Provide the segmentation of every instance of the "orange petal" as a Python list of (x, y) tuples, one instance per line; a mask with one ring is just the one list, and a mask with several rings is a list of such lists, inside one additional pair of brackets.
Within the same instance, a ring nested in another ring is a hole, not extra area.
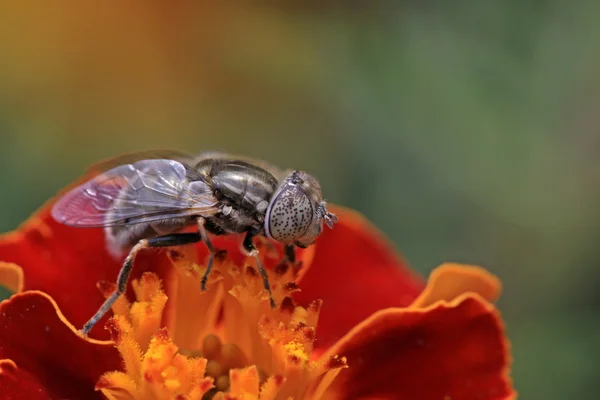
[(273, 400), (277, 399), (278, 392), (285, 380), (281, 375), (274, 375), (270, 376), (262, 386), (260, 390), (260, 400)]
[(387, 309), (376, 313), (351, 331), (324, 355), (338, 354), (347, 357), (349, 368), (342, 370), (327, 397), (339, 399), (369, 398), (434, 400), (449, 399), (474, 400), (501, 400), (512, 399), (516, 396), (508, 376), (510, 357), (500, 315), (494, 307), (477, 295), (464, 295), (450, 303), (440, 302), (426, 309)]
[(139, 390), (133, 379), (125, 373), (118, 371), (114, 371), (105, 374), (98, 380), (95, 389), (101, 391), (108, 400), (134, 400), (139, 397)]
[(219, 277), (214, 278), (220, 270), (219, 266), (221, 262), (219, 259), (215, 260), (215, 267), (208, 281), (209, 291), (201, 291), (200, 279), (204, 271), (199, 272), (195, 269), (199, 266), (193, 262), (197, 260), (204, 262), (205, 256), (198, 258), (197, 253), (203, 253), (193, 246), (179, 248), (176, 253), (169, 252), (173, 265), (173, 277), (165, 287), (165, 291), (168, 295), (168, 306), (164, 314), (164, 322), (172, 336), (174, 341), (180, 348), (189, 349), (195, 349), (200, 348), (204, 336), (210, 333), (219, 318), (223, 296), (222, 285), (218, 281)]
[[(0, 304), (0, 359), (10, 359), (17, 366), (16, 373), (0, 373), (0, 393), (7, 393), (2, 389), (14, 387), (15, 382), (25, 388), (37, 381), (46, 393), (52, 394), (51, 398), (98, 398), (99, 394), (94, 391), (94, 386), (99, 376), (107, 370), (118, 369), (121, 363), (119, 355), (111, 342), (102, 342), (81, 337), (72, 326), (68, 323), (55, 302), (47, 294), (37, 291), (26, 291), (14, 295)], [(6, 370), (6, 361), (2, 370)]]
[(468, 265), (464, 265), (453, 263), (445, 263), (433, 270), (430, 276), (426, 287), (416, 300), (411, 305), (413, 308), (429, 306), (440, 300), (450, 301), (459, 296), (465, 293), (477, 293), (485, 299), (489, 301), (495, 301), (499, 297), (501, 290), (501, 282), (498, 278), (481, 267)]
[(251, 366), (241, 369), (234, 369), (230, 370), (230, 386), (229, 395), (239, 399), (259, 399), (260, 387), (259, 375), (256, 366)]
[(315, 252), (311, 265), (299, 283), (301, 291), (292, 296), (303, 306), (315, 299), (323, 299), (323, 304), (320, 315), (315, 346), (322, 349), (332, 344), (354, 326), (376, 311), (388, 307), (403, 307), (408, 305), (417, 297), (424, 287), (423, 279), (407, 267), (406, 263), (383, 234), (379, 231), (362, 216), (354, 211), (338, 207), (330, 207), (338, 216), (339, 222), (331, 229), (326, 228), (314, 246)]
[(0, 285), (4, 286), (10, 291), (14, 293), (20, 292), (23, 288), (23, 272), (21, 268), (17, 265), (13, 263), (0, 262)]
[[(132, 333), (135, 331), (125, 317), (121, 316), (115, 316), (108, 321), (107, 328), (111, 333), (115, 346), (121, 355), (125, 371), (134, 381), (138, 382), (142, 379), (141, 372), (141, 364), (143, 351), (133, 337)], [(114, 387), (119, 385), (120, 380), (108, 379), (103, 375), (103, 387)]]
[(140, 279), (132, 282), (138, 301), (134, 302), (130, 310), (131, 323), (135, 332), (135, 340), (143, 350), (147, 348), (153, 334), (160, 328), (164, 309), (168, 299), (161, 286), (161, 282), (156, 274), (149, 272), (144, 272)]

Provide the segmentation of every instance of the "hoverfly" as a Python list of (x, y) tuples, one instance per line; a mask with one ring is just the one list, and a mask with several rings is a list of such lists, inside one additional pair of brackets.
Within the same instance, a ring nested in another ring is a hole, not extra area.
[[(135, 256), (142, 248), (177, 246), (203, 241), (210, 253), (207, 268), (201, 280), (201, 289), (206, 291), (206, 283), (212, 267), (215, 251), (208, 235), (245, 234), (241, 248), (250, 256), (254, 256), (272, 307), (275, 307), (267, 275), (258, 257), (258, 252), (252, 240), (258, 235), (283, 243), (287, 260), (295, 262), (294, 246), (304, 248), (313, 244), (322, 231), (323, 222), (331, 229), (337, 221), (336, 215), (328, 211), (318, 181), (306, 172), (295, 170), (283, 170), (262, 161), (215, 152), (207, 152), (194, 156), (179, 152), (166, 150), (134, 153), (118, 157), (98, 164), (93, 169), (103, 172), (63, 195), (52, 208), (52, 216), (57, 222), (76, 227), (104, 227), (108, 249), (114, 255), (126, 256), (118, 276), (116, 290), (82, 328), (82, 333), (86, 335), (126, 289)], [(198, 228), (195, 232), (180, 232), (193, 224)]]

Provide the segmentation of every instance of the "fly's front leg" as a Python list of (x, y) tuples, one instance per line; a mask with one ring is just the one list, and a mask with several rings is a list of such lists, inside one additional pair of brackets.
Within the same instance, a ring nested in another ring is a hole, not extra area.
[(295, 247), (292, 245), (286, 244), (284, 247), (284, 253), (285, 257), (284, 261), (286, 261), (293, 265), (296, 263)]
[(254, 256), (261, 276), (263, 280), (263, 284), (266, 291), (268, 292), (270, 300), (270, 304), (273, 309), (276, 305), (273, 298), (267, 273), (262, 264), (258, 255), (258, 251), (253, 243), (253, 239), (256, 233), (248, 231), (243, 241), (243, 248), (249, 255)]
[(198, 231), (201, 238), (207, 247), (209, 251), (209, 258), (206, 270), (204, 274), (201, 279), (201, 290), (204, 291), (206, 290), (206, 286), (207, 280), (212, 268), (214, 260), (215, 250), (209, 238), (204, 226), (205, 222), (204, 218), (199, 217), (197, 221), (198, 227)]
[(135, 257), (140, 250), (150, 247), (166, 247), (190, 244), (201, 240), (199, 233), (178, 233), (158, 237), (150, 239), (142, 239), (131, 249), (122, 266), (117, 279), (117, 286), (115, 292), (109, 297), (105, 301), (100, 308), (95, 314), (83, 327), (80, 332), (86, 336), (95, 325), (106, 313), (112, 306), (118, 298), (121, 295), (126, 291), (127, 285)]
[(261, 236), (257, 236), (254, 238), (262, 240), (261, 241), (261, 245), (264, 245), (266, 248), (266, 256), (269, 257), (275, 258), (279, 257), (279, 255), (276, 248), (270, 239)]

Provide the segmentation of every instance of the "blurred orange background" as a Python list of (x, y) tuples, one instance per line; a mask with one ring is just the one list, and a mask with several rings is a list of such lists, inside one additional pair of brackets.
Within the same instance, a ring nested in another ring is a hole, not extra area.
[(56, 192), (82, 173), (88, 164), (125, 152), (160, 147), (174, 148), (193, 152), (216, 149), (258, 157), (286, 167), (306, 169), (320, 178), (327, 200), (359, 209), (388, 234), (415, 268), (425, 274), (444, 260), (480, 264), (503, 278), (505, 289), (501, 305), (513, 343), (515, 384), (523, 399), (589, 398), (598, 386), (593, 355), (600, 344), (599, 256), (596, 243), (600, 234), (600, 138), (596, 113), (600, 100), (600, 28), (596, 21), (600, 5), (542, 0), (531, 2), (451, 2), (265, 1), (243, 6), (233, 2), (141, 2), (114, 3), (63, 1), (50, 3), (30, 1), (0, 3), (0, 184), (0, 229), (12, 229)]

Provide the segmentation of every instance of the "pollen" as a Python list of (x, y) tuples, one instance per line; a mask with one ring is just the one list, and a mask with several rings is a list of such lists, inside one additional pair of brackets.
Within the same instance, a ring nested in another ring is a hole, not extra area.
[(302, 344), (296, 341), (291, 341), (283, 346), (286, 351), (292, 358), (306, 362), (309, 360), (309, 356), (306, 351), (306, 350)]
[[(200, 278), (206, 268), (195, 263), (192, 256), (184, 252), (169, 255), (174, 267), (172, 275), (164, 284), (155, 273), (147, 272), (132, 284), (136, 300), (130, 304), (123, 295), (113, 306), (113, 316), (106, 325), (123, 359), (124, 370), (105, 373), (95, 385), (108, 399), (147, 399), (236, 400), (265, 400), (278, 398), (319, 399), (341, 370), (347, 367), (343, 358), (336, 363), (310, 360), (320, 305), (318, 300), (305, 309), (296, 305), (289, 294), (299, 289), (293, 282), (298, 268), (279, 269), (269, 273), (273, 295), (280, 306), (276, 309), (270, 308), (268, 295), (262, 288), (262, 278), (256, 272), (255, 259), (249, 259), (242, 267), (229, 261), (226, 256), (218, 258), (213, 267), (217, 272), (210, 279), (208, 291), (200, 291)], [(113, 288), (103, 283), (100, 288), (105, 295), (111, 294)]]

